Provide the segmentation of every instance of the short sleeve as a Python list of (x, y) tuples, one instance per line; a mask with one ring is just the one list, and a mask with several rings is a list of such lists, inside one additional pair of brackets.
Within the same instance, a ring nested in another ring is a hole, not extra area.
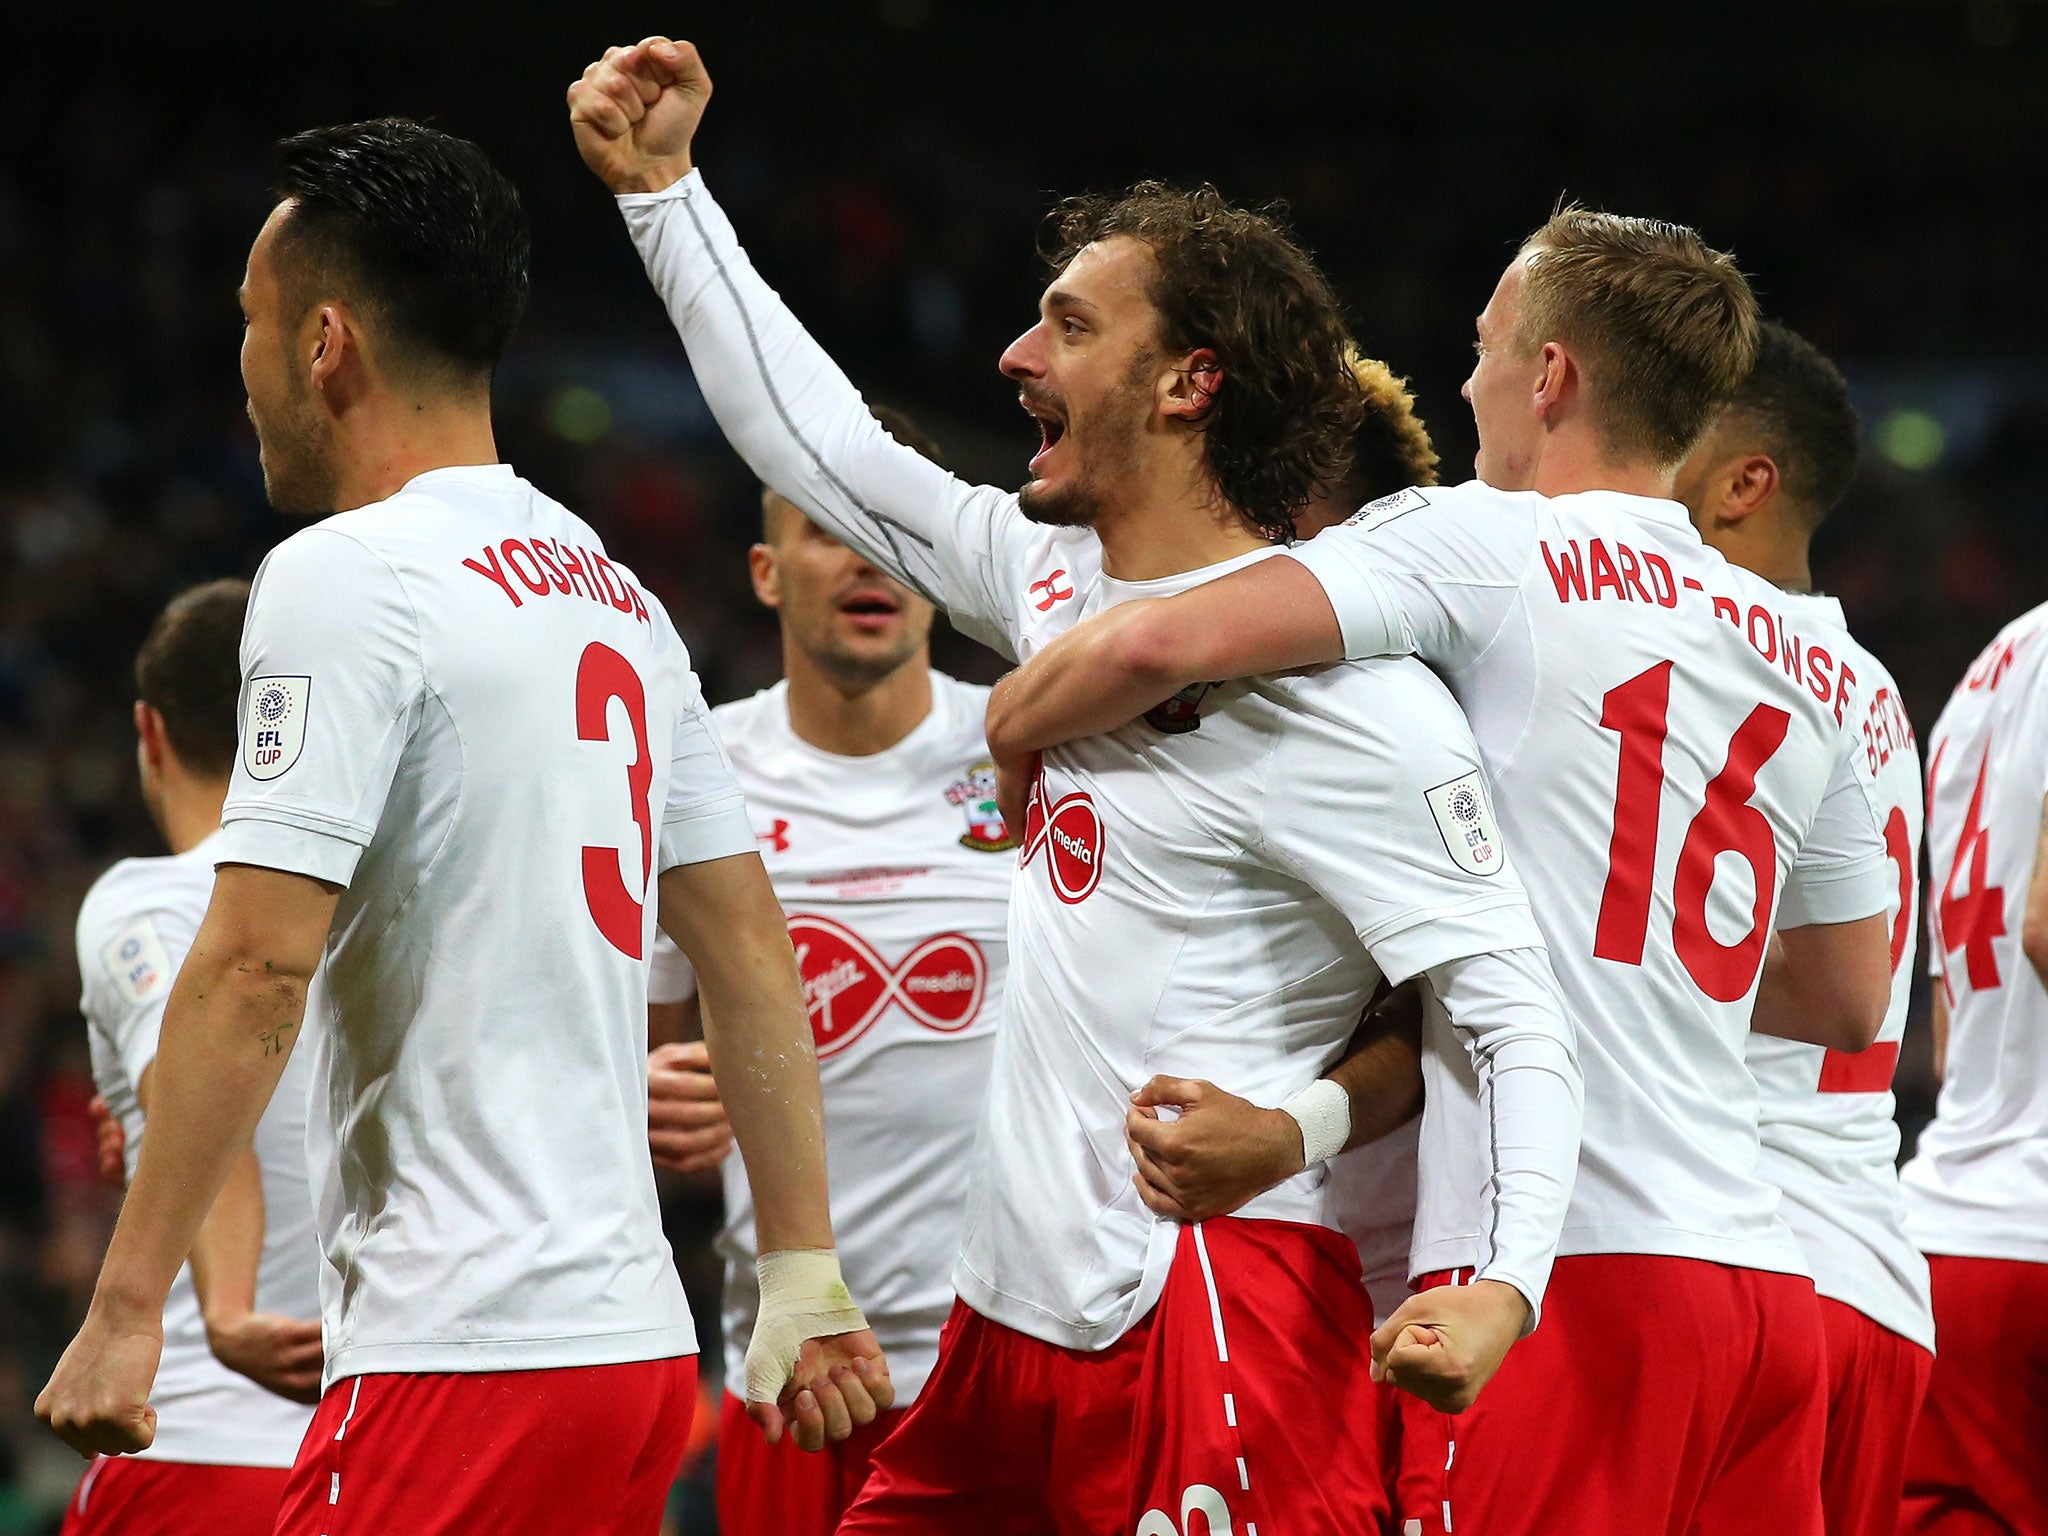
[(756, 851), (757, 846), (742, 793), (729, 760), (718, 739), (695, 674), (690, 673), (672, 737), (671, 769), (660, 840), (660, 870)]
[(648, 998), (650, 1005), (672, 1005), (688, 1002), (697, 995), (697, 984), (694, 969), (686, 955), (665, 933), (657, 929), (649, 964)]
[(1776, 926), (1781, 929), (1848, 922), (1888, 913), (1899, 886), (1885, 843), (1880, 813), (1870, 785), (1855, 764), (1853, 743), (1844, 738), (1845, 750), (1838, 761), (1821, 804), (1794, 861), (1779, 907)]
[(1338, 616), (1347, 658), (1415, 654), (1439, 669), (1458, 670), (1486, 649), (1517, 604), (1535, 536), (1535, 513), (1528, 497), (1498, 492), (1475, 481), (1455, 488), (1412, 488), (1367, 505), (1350, 519), (1285, 552), (1311, 570)]
[(354, 537), (318, 527), (297, 534), (273, 551), (258, 573), (243, 634), (240, 744), (223, 813), (224, 834), (217, 860), (286, 870), (345, 887), (377, 828), (424, 692), (417, 623), (409, 598), (389, 564)]
[(195, 915), (159, 903), (114, 900), (91, 900), (81, 910), (76, 935), (82, 990), (82, 1008), (90, 1025), (110, 1044), (130, 1084), (139, 1084), (157, 1052), (161, 1025), (175, 977), (196, 935)]
[(1312, 707), (1277, 744), (1265, 802), (1264, 846), (1271, 857), (1341, 911), (1388, 979), (1397, 983), (1450, 960), (1543, 943), (1491, 806), (1490, 793), (1466, 719), (1440, 681), (1413, 660), (1350, 664), (1293, 686)]

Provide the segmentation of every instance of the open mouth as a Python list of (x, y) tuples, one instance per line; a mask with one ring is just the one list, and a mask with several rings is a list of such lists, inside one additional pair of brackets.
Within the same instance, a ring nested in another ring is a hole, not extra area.
[(852, 620), (858, 629), (877, 630), (884, 627), (901, 613), (901, 606), (898, 600), (887, 592), (871, 588), (853, 590), (843, 597), (838, 604), (838, 611)]
[(1038, 404), (1025, 397), (1020, 402), (1041, 428), (1041, 446), (1029, 463), (1034, 473), (1040, 464), (1060, 442), (1067, 430), (1067, 424), (1063, 417), (1046, 405)]

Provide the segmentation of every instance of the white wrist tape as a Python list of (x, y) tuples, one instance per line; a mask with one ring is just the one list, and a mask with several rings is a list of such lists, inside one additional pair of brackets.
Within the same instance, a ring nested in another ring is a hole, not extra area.
[(760, 1305), (745, 1360), (745, 1389), (748, 1402), (776, 1402), (791, 1379), (805, 1340), (867, 1328), (867, 1321), (845, 1286), (835, 1250), (780, 1250), (761, 1254), (756, 1262)]
[(1328, 1079), (1320, 1079), (1279, 1106), (1299, 1124), (1303, 1141), (1305, 1166), (1312, 1167), (1342, 1152), (1351, 1133), (1351, 1108), (1348, 1093), (1337, 1083)]

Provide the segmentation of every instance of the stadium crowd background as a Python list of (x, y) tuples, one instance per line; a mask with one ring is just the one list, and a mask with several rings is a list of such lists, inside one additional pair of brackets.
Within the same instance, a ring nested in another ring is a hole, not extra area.
[[(173, 590), (218, 574), (247, 574), (288, 529), (265, 505), (235, 364), (240, 266), (265, 206), (271, 141), (308, 124), (392, 113), (424, 117), (481, 142), (522, 187), (536, 231), (535, 303), (500, 383), (500, 449), (524, 474), (583, 514), (671, 608), (716, 702), (762, 687), (778, 673), (776, 629), (746, 589), (743, 554), (758, 519), (753, 483), (719, 437), (608, 200), (575, 159), (560, 102), (565, 84), (602, 43), (664, 29), (702, 42), (721, 96), (701, 161), (764, 272), (868, 391), (915, 414), (967, 475), (1016, 483), (1034, 436), (993, 367), (1041, 284), (1033, 234), (1053, 194), (1159, 176), (1213, 180), (1238, 200), (1281, 198), (1346, 297), (1363, 346), (1411, 378), (1452, 480), (1469, 472), (1471, 419), (1455, 392), (1469, 364), (1470, 322), (1506, 252), (1560, 197), (1687, 221), (1740, 256), (1770, 308), (1843, 363), (1866, 422), (1865, 466), (1822, 539), (1815, 576), (1899, 679), (1923, 735), (1975, 649), (2048, 590), (2048, 135), (2035, 93), (2048, 73), (2048, 5), (2022, 1), (1457, 9), (1455, 19), (1316, 8), (1120, 7), (1111, 15), (911, 0), (571, 8), (388, 1), (257, 10), (96, 8), (89, 33), (50, 6), (0, 21), (0, 1181), (0, 1534), (44, 1529), (76, 1466), (27, 1410), (88, 1295), (118, 1197), (96, 1183), (71, 925), (84, 888), (115, 857), (158, 851), (133, 782), (129, 663), (146, 624)], [(714, 1189), (671, 1186), (671, 1227), (712, 1340)], [(1933, 1107), (1922, 998), (1898, 1080), (1908, 1140)], [(954, 641), (940, 663), (986, 681), (994, 660)]]

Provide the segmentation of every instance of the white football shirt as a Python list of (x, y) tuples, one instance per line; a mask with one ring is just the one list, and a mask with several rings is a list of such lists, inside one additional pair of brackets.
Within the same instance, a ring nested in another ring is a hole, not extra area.
[[(147, 1130), (137, 1089), (156, 1056), (162, 1019), (174, 979), (205, 915), (214, 880), (217, 834), (180, 855), (122, 860), (99, 878), (86, 897), (77, 920), (77, 950), (95, 1085), (125, 1133), (127, 1166), (131, 1177)], [(140, 1457), (184, 1463), (280, 1468), (292, 1466), (313, 1410), (271, 1393), (216, 1361), (210, 1350), (188, 1265), (178, 1272), (164, 1309), (162, 1355), (150, 1400), (158, 1415), (156, 1439)], [(263, 1183), (265, 1233), (257, 1280), (256, 1310), (308, 1320), (319, 1315), (319, 1257), (304, 1153), (308, 1067), (302, 1052), (290, 1061), (253, 1137)]]
[(1926, 1253), (2048, 1263), (2048, 991), (2021, 948), (2021, 936), (2048, 792), (2048, 604), (2009, 624), (1971, 666), (1938, 720), (1928, 744), (1928, 823), (1930, 968), (1945, 992), (1949, 1013), (1946, 1071), (1936, 1110), (1903, 1174), (1910, 1235)]
[[(983, 726), (988, 690), (932, 672), (932, 710), (908, 736), (884, 752), (849, 758), (817, 749), (790, 728), (787, 683), (712, 710), (712, 719), (731, 756), (778, 899), (787, 913), (810, 1014), (823, 1094), (833, 1223), (843, 1273), (887, 1356), (899, 1406), (916, 1397), (935, 1363), (940, 1330), (954, 1302), (952, 1276), (964, 1223), (968, 1168), (986, 1091), (1007, 967), (1007, 917), (1016, 846), (997, 812)], [(727, 1382), (738, 1382), (758, 1311), (753, 1208), (743, 1162), (736, 1151), (722, 1166), (727, 1220), (718, 1243), (727, 1260), (723, 1303)], [(656, 1002), (682, 1001), (696, 990), (686, 958), (660, 938), (649, 995)]]
[[(1259, 1104), (1276, 1105), (1318, 1077), (1341, 1051), (1377, 981), (1428, 972), (1439, 990), (1506, 952), (1534, 951), (1539, 990), (1530, 1018), (1459, 1017), (1504, 1099), (1535, 1103), (1550, 1139), (1538, 1148), (1504, 1140), (1502, 1162), (1471, 1182), (1471, 1205), (1488, 1205), (1489, 1273), (1540, 1301), (1577, 1133), (1577, 1069), (1532, 918), (1492, 816), (1469, 727), (1428, 669), (1406, 661), (1193, 689), (1118, 732), (1046, 753), (1011, 902), (1010, 975), (973, 1176), (957, 1292), (981, 1314), (1061, 1347), (1104, 1348), (1147, 1313), (1164, 1283), (1178, 1228), (1151, 1215), (1137, 1198), (1123, 1125), (1130, 1093), (1156, 1073), (1204, 1077)], [(967, 485), (887, 437), (853, 388), (754, 272), (697, 173), (663, 193), (618, 200), (719, 424), (759, 477), (873, 562), (945, 607), (959, 627), (1010, 655), (1027, 656), (1083, 617), (1117, 602), (1180, 591), (1275, 553), (1267, 549), (1152, 582), (1107, 578), (1093, 533), (1030, 524), (1012, 493)], [(1329, 1224), (1321, 1167), (1271, 1190), (1239, 1214)]]
[(1931, 1350), (1935, 1342), (1925, 1261), (1906, 1234), (1904, 1202), (1896, 1165), (1899, 1143), (1891, 1085), (1912, 991), (1918, 924), (1918, 861), (1922, 823), (1922, 785), (1917, 744), (1894, 680), (1881, 663), (1850, 636), (1838, 601), (1830, 596), (1783, 593), (1786, 616), (1815, 632), (1833, 628), (1832, 649), (1855, 671), (1861, 689), (1852, 722), (1860, 745), (1856, 765), (1871, 783), (1891, 865), (1891, 997), (1878, 1042), (1863, 1053), (1850, 1054), (1752, 1033), (1746, 1055), (1760, 1092), (1761, 1173), (1782, 1192), (1780, 1210), (1809, 1262), (1819, 1294), (1854, 1307), (1882, 1326)]
[[(1804, 1263), (1759, 1167), (1757, 1087), (1743, 1060), (1754, 995), (1773, 927), (1860, 919), (1886, 910), (1896, 890), (1868, 786), (1852, 769), (1865, 682), (1837, 651), (1836, 630), (1815, 628), (1777, 589), (1704, 546), (1678, 503), (1600, 491), (1550, 498), (1473, 483), (1392, 495), (1290, 552), (1322, 582), (1342, 625), (1347, 656), (1417, 653), (1446, 679), (1472, 723), (1510, 845), (1543, 850), (1523, 866), (1559, 982), (1573, 1009), (1586, 1081), (1585, 1137), (1561, 1253), (1640, 1252), (1804, 1274)], [(1429, 1179), (1425, 1171), (1416, 1263), (1428, 1271), (1470, 1264), (1469, 1239), (1427, 1248)]]
[(646, 1140), (646, 970), (658, 869), (754, 851), (740, 792), (712, 733), (688, 656), (665, 613), (581, 520), (499, 465), (432, 470), (383, 502), (332, 517), (281, 543), (258, 572), (243, 640), (245, 722), (216, 859), (295, 872), (345, 888), (308, 1006), (316, 1055), (309, 1139), (323, 1246), (327, 1376), (569, 1367), (668, 1357), (695, 1350), (690, 1318), (661, 1228)]

